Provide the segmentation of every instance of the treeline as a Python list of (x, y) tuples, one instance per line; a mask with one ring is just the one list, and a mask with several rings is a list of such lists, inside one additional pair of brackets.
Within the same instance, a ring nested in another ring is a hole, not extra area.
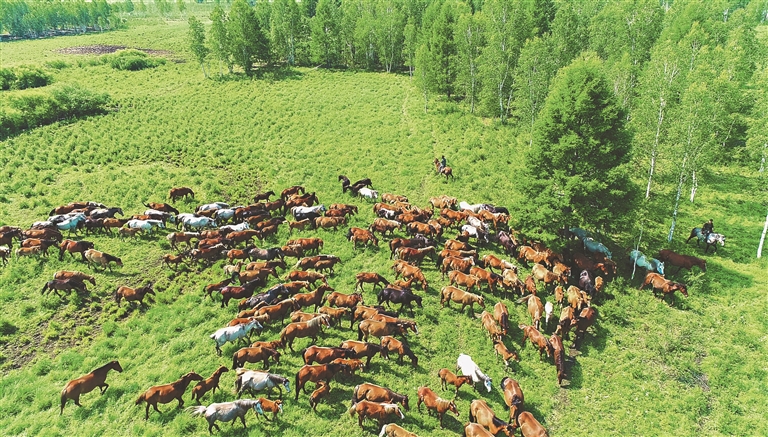
[(111, 4), (104, 0), (94, 0), (90, 1), (78, 0), (67, 1), (59, 0), (36, 1), (32, 0), (0, 0), (0, 33), (5, 33), (14, 38), (34, 38), (68, 32), (77, 33), (83, 33), (90, 29), (99, 30), (107, 30), (115, 27), (121, 22), (115, 13), (120, 9), (121, 4)]

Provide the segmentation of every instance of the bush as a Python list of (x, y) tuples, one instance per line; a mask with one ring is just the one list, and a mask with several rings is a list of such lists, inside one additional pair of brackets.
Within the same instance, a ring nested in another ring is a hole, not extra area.
[(53, 77), (38, 67), (24, 66), (20, 66), (15, 70), (16, 79), (12, 87), (14, 89), (18, 89), (20, 90), (30, 88), (37, 88), (49, 85), (49, 84), (53, 82)]
[(70, 66), (70, 64), (62, 60), (53, 60), (55, 61), (50, 61), (45, 63), (44, 65), (48, 68), (59, 70), (67, 68), (71, 67)]
[(149, 57), (146, 53), (133, 49), (119, 50), (114, 54), (104, 55), (103, 60), (107, 63), (114, 69), (132, 71), (136, 71), (148, 68), (153, 68), (159, 65), (165, 64), (165, 59), (161, 58), (155, 58)]
[(0, 90), (9, 90), (13, 85), (16, 79), (16, 76), (13, 70), (9, 68), (0, 68)]

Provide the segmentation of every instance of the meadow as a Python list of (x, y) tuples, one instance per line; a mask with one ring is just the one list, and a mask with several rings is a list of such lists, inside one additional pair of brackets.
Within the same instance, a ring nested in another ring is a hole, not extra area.
[[(67, 66), (51, 70), (55, 82), (109, 93), (113, 102), (107, 114), (37, 128), (0, 142), (0, 224), (26, 226), (45, 217), (54, 206), (78, 200), (91, 200), (122, 207), (127, 215), (144, 212), (143, 201), (165, 202), (171, 186), (192, 186), (197, 198), (176, 203), (182, 212), (215, 200), (244, 205), (257, 192), (300, 184), (315, 192), (323, 203), (352, 203), (361, 208), (349, 225), (365, 227), (374, 219), (370, 204), (342, 193), (336, 176), (370, 177), (376, 189), (408, 196), (412, 203), (425, 207), (430, 196), (445, 194), (473, 203), (513, 204), (527, 196), (515, 188), (527, 141), (519, 138), (515, 126), (470, 115), (458, 104), (436, 101), (425, 114), (421, 95), (407, 75), (304, 68), (268, 70), (255, 80), (236, 76), (206, 81), (185, 47), (186, 21), (146, 20), (116, 32), (2, 44), (3, 67), (63, 61)], [(491, 394), (461, 388), (457, 401), (461, 417), (446, 416), (444, 431), (435, 418), (411, 409), (401, 425), (422, 436), (461, 435), (472, 398), (486, 399), (500, 418), (507, 416), (498, 383), (505, 374), (518, 380), (525, 394), (525, 406), (553, 435), (765, 435), (768, 312), (766, 262), (753, 258), (765, 211), (764, 181), (753, 167), (713, 166), (701, 173), (696, 203), (683, 202), (673, 243), (666, 243), (676, 181), (673, 164), (660, 161), (654, 194), (644, 205), (641, 250), (650, 255), (665, 247), (706, 258), (708, 269), (671, 275), (689, 285), (689, 298), (676, 295), (671, 306), (644, 290), (625, 262), (628, 249), (636, 244), (639, 227), (605, 237), (621, 270), (595, 305), (600, 316), (579, 351), (572, 350), (567, 381), (558, 387), (555, 368), (528, 344), (521, 352), (521, 360), (507, 373), (476, 318), (455, 308), (439, 309), (439, 289), (447, 283), (433, 266), (425, 265), (429, 285), (423, 307), (403, 315), (418, 322), (421, 332), (408, 338), (420, 364), (416, 368), (374, 358), (370, 370), (332, 382), (331, 398), (312, 413), (305, 394), (285, 396), (285, 412), (272, 424), (247, 415), (248, 430), (223, 424), (221, 435), (371, 435), (376, 425), (368, 421), (363, 432), (346, 412), (354, 385), (369, 381), (409, 395), (414, 406), (417, 386), (428, 385), (440, 393), (437, 369), (454, 368), (458, 353), (468, 353), (495, 381)], [(235, 311), (203, 297), (202, 286), (223, 279), (222, 261), (207, 269), (191, 264), (174, 271), (162, 266), (160, 257), (171, 250), (163, 235), (123, 241), (104, 235), (87, 236), (98, 248), (121, 257), (125, 267), (98, 274), (90, 296), (41, 296), (40, 289), (56, 270), (88, 270), (74, 258), (12, 259), (0, 272), (0, 429), (3, 435), (207, 435), (205, 422), (167, 404), (146, 420), (134, 401), (147, 387), (172, 382), (191, 369), (206, 377), (220, 364), (230, 366), (236, 345), (226, 344), (222, 358), (216, 355), (208, 335), (231, 320)], [(385, 240), (378, 247), (354, 250), (342, 231), (306, 231), (325, 240), (324, 250), (343, 259), (328, 283), (338, 291), (352, 292), (355, 272), (375, 271), (392, 278)], [(178, 61), (134, 73), (88, 62), (93, 56), (60, 54), (59, 49), (98, 44), (169, 50)], [(59, 394), (66, 382), (116, 358), (125, 372), (109, 374), (106, 394), (86, 394), (79, 409), (70, 402), (59, 417)], [(684, 244), (689, 230), (710, 217), (728, 238), (726, 246), (706, 255), (692, 243)], [(151, 280), (159, 294), (145, 307), (117, 306), (111, 295), (119, 285), (139, 286)], [(292, 378), (302, 363), (300, 354), (286, 351), (271, 371)], [(328, 329), (317, 344), (333, 346), (358, 335), (346, 327)], [(203, 399), (206, 403), (232, 400), (234, 371), (222, 376), (222, 390)], [(451, 182), (435, 175), (431, 160), (444, 153), (458, 178)], [(524, 308), (506, 299), (514, 324), (530, 322)], [(272, 323), (259, 338), (275, 339), (281, 325)], [(519, 350), (521, 335), (517, 330), (506, 343)], [(638, 159), (635, 177), (642, 182), (646, 166)], [(269, 245), (282, 244), (289, 236), (286, 228)], [(501, 298), (485, 292), (488, 308)], [(375, 302), (375, 294), (366, 288), (365, 303)], [(491, 244), (480, 253), (501, 253)], [(297, 351), (310, 341), (297, 340)]]

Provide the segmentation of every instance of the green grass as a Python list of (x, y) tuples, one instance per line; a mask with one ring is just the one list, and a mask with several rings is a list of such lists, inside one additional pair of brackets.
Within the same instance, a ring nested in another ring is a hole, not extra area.
[[(342, 195), (336, 176), (370, 177), (378, 190), (406, 195), (417, 205), (426, 205), (430, 195), (447, 194), (469, 201), (512, 205), (526, 197), (515, 184), (526, 142), (517, 142), (515, 129), (466, 114), (460, 108), (437, 101), (425, 115), (421, 97), (407, 76), (303, 69), (265, 73), (261, 80), (204, 80), (195, 62), (167, 64), (138, 72), (118, 71), (104, 65), (77, 64), (78, 57), (55, 53), (58, 47), (103, 44), (170, 50), (185, 58), (184, 23), (170, 22), (93, 35), (4, 44), (4, 66), (64, 61), (72, 67), (51, 71), (55, 81), (110, 93), (117, 109), (106, 115), (39, 128), (0, 143), (0, 223), (26, 226), (45, 217), (54, 206), (76, 200), (94, 200), (122, 207), (127, 214), (141, 213), (143, 201), (164, 201), (171, 186), (193, 186), (197, 200), (178, 202), (183, 211), (214, 200), (245, 204), (254, 192), (302, 183), (325, 203), (357, 203), (362, 211), (349, 224), (364, 227), (374, 218), (368, 203)], [(708, 271), (673, 275), (689, 284), (690, 298), (676, 296), (673, 307), (638, 289), (622, 260), (640, 230), (635, 228), (608, 237), (623, 271), (597, 305), (599, 320), (570, 366), (568, 384), (558, 388), (554, 367), (527, 345), (512, 375), (525, 391), (526, 406), (554, 435), (767, 435), (764, 411), (766, 400), (766, 263), (753, 258), (765, 211), (757, 190), (763, 183), (751, 169), (716, 167), (702, 174), (696, 204), (683, 203), (674, 242), (665, 244), (674, 193), (674, 170), (661, 165), (656, 190), (645, 208), (642, 251), (652, 254), (664, 247), (699, 256), (704, 251), (683, 243), (689, 229), (712, 217), (729, 244), (707, 257)], [(160, 257), (171, 250), (162, 236), (132, 241), (103, 236), (89, 237), (99, 249), (122, 257), (125, 267), (100, 274), (90, 297), (40, 296), (41, 285), (60, 269), (87, 269), (68, 255), (62, 260), (14, 259), (0, 271), (0, 368), (0, 427), (5, 435), (207, 435), (205, 422), (166, 404), (146, 422), (134, 399), (149, 386), (171, 382), (192, 369), (207, 377), (220, 363), (229, 366), (237, 347), (228, 343), (218, 358), (207, 336), (232, 318), (236, 310), (202, 298), (202, 286), (222, 279), (221, 262), (208, 269), (184, 268), (177, 273), (162, 267)], [(453, 368), (459, 352), (470, 354), (495, 380), (491, 394), (461, 389), (458, 400), (461, 418), (446, 417), (446, 430), (439, 430), (436, 418), (411, 410), (402, 426), (426, 437), (461, 434), (472, 398), (486, 398), (501, 418), (506, 416), (497, 384), (505, 373), (476, 319), (453, 308), (440, 310), (438, 292), (445, 282), (431, 265), (426, 267), (429, 286), (422, 308), (413, 312), (422, 334), (408, 338), (420, 364), (418, 368), (374, 359), (370, 371), (332, 383), (331, 400), (312, 413), (304, 393), (296, 403), (290, 395), (278, 422), (265, 424), (248, 415), (249, 431), (222, 426), (226, 435), (370, 435), (375, 426), (370, 422), (362, 433), (346, 412), (354, 385), (370, 380), (415, 398), (416, 387), (426, 384), (441, 393), (436, 372), (441, 367)], [(343, 258), (330, 282), (338, 291), (351, 292), (357, 271), (377, 271), (391, 279), (387, 245), (354, 252), (341, 232), (305, 232), (325, 239), (325, 251)], [(59, 394), (66, 382), (112, 359), (119, 359), (125, 372), (110, 374), (105, 395), (93, 392), (82, 397), (83, 409), (70, 404), (59, 417)], [(118, 285), (135, 286), (153, 280), (159, 295), (146, 308), (118, 307), (110, 296)], [(444, 153), (458, 178), (448, 183), (434, 175), (431, 160)], [(292, 379), (301, 364), (299, 353), (286, 352), (274, 371)], [(234, 371), (222, 376), (222, 391), (205, 397), (205, 403), (232, 400)], [(331, 328), (318, 344), (335, 346), (357, 334), (348, 329)], [(515, 323), (529, 322), (522, 307), (507, 301)], [(274, 339), (280, 324), (270, 325), (261, 338)], [(283, 228), (270, 245), (284, 242), (289, 234)], [(521, 337), (516, 331), (508, 343), (518, 351)], [(641, 181), (646, 167), (638, 162), (637, 175)], [(369, 288), (365, 293), (366, 303), (376, 300)], [(486, 292), (489, 306), (500, 299)], [(297, 350), (307, 346), (308, 340), (297, 340)], [(490, 246), (481, 253), (499, 252)]]

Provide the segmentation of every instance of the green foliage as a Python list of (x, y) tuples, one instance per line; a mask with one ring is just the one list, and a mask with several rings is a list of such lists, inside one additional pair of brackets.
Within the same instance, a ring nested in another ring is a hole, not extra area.
[(555, 78), (533, 131), (533, 144), (526, 157), (527, 164), (523, 183), (531, 197), (523, 206), (526, 212), (525, 223), (553, 232), (558, 227), (579, 225), (601, 229), (620, 226), (630, 219), (637, 191), (628, 174), (631, 143), (624, 125), (625, 117), (606, 80), (601, 62), (592, 54), (587, 53), (561, 70)]
[(207, 74), (205, 70), (205, 60), (209, 52), (209, 48), (205, 44), (205, 33), (203, 24), (194, 16), (190, 16), (188, 21), (189, 25), (188, 37), (190, 45), (190, 49), (197, 59), (203, 71), (205, 78)]
[(24, 38), (34, 38), (59, 34), (67, 34), (75, 32), (82, 33), (89, 29), (105, 30), (115, 27), (119, 22), (112, 9), (106, 0), (98, 0), (90, 2), (78, 1), (73, 2), (60, 0), (46, 1), (46, 2), (22, 0), (0, 0), (0, 31), (6, 31), (11, 37)]
[(312, 60), (328, 67), (337, 65), (341, 58), (341, 42), (340, 37), (341, 11), (335, 0), (319, 0), (316, 7), (315, 14), (310, 20), (311, 37), (310, 44)]
[(114, 69), (130, 71), (137, 71), (149, 68), (154, 68), (160, 65), (165, 65), (166, 59), (151, 57), (142, 51), (134, 49), (126, 49), (124, 50), (119, 50), (113, 54), (103, 55), (103, 62), (109, 65)]
[(0, 90), (21, 90), (31, 88), (37, 88), (46, 86), (53, 82), (53, 77), (42, 69), (34, 66), (24, 65), (14, 68), (0, 68)]
[(235, 0), (232, 5), (227, 23), (227, 45), (236, 65), (241, 66), (247, 75), (251, 75), (254, 61), (270, 62), (269, 43), (267, 37), (260, 25), (253, 10), (245, 0)]

